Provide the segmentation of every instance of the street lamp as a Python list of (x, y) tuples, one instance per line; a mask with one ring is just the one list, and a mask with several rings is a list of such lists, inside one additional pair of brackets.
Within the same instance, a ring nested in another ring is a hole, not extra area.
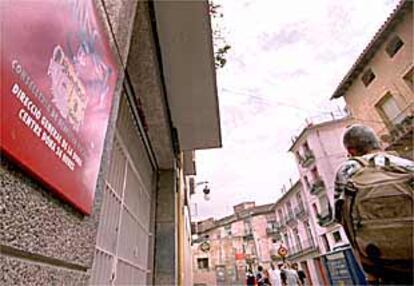
[(204, 185), (203, 191), (204, 195), (204, 199), (207, 201), (210, 200), (210, 188), (208, 186), (208, 181), (202, 181), (204, 182), (200, 182), (195, 185), (197, 186)]
[(210, 189), (208, 186), (209, 181), (204, 181), (196, 183), (195, 183), (193, 178), (191, 178), (190, 185), (190, 195), (194, 194), (195, 192), (196, 187), (204, 185), (203, 191), (204, 195), (204, 198), (207, 202), (210, 198)]

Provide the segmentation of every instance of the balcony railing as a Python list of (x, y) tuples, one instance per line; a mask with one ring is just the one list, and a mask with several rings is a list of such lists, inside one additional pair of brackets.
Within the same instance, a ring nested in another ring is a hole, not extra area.
[(325, 190), (325, 185), (324, 181), (320, 178), (318, 178), (312, 185), (310, 189), (310, 193), (313, 195), (317, 195), (318, 194), (322, 191)]
[(392, 150), (396, 151), (402, 155), (406, 153), (413, 147), (412, 141), (414, 130), (414, 102), (406, 106), (400, 113), (395, 116), (391, 121), (396, 121), (397, 118), (402, 118), (401, 123), (390, 123), (385, 127), (381, 130), (378, 131), (378, 135), (385, 144), (386, 151)]
[(301, 204), (297, 206), (294, 209), (295, 216), (300, 219), (301, 219), (307, 216), (308, 214), (307, 209), (303, 206), (305, 205)]
[(245, 240), (249, 240), (253, 239), (253, 231), (251, 230), (245, 230), (244, 233), (243, 237)]
[(288, 212), (285, 218), (286, 224), (291, 225), (296, 223), (296, 219), (294, 213), (292, 212)]
[(285, 230), (287, 226), (286, 218), (284, 217), (282, 217), (279, 223), (279, 229), (281, 230)]
[(333, 217), (333, 213), (330, 204), (329, 204), (327, 208), (323, 209), (322, 210), (320, 213), (317, 213), (317, 217), (318, 223), (321, 227), (327, 227), (331, 225), (335, 224)]
[(277, 223), (273, 224), (271, 225), (273, 226), (268, 226), (266, 229), (266, 233), (269, 234), (275, 234), (279, 232), (280, 230), (279, 224)]
[(304, 254), (317, 250), (317, 247), (313, 240), (309, 239), (308, 240), (304, 240), (288, 248), (288, 258), (292, 259), (293, 257), (297, 257)]
[(300, 159), (300, 162), (301, 166), (305, 168), (310, 166), (315, 160), (315, 157), (312, 151), (311, 150), (307, 150)]

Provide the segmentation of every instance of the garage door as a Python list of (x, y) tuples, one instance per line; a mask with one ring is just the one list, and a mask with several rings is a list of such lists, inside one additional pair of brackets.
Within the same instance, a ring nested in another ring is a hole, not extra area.
[(115, 137), (113, 145), (109, 170), (106, 178), (100, 220), (98, 230), (95, 256), (91, 280), (91, 284), (100, 285), (151, 284), (146, 280), (151, 277), (152, 243), (152, 233), (151, 214), (154, 185), (154, 177), (155, 171), (151, 164), (140, 133), (133, 116), (129, 105), (124, 95), (121, 102)]

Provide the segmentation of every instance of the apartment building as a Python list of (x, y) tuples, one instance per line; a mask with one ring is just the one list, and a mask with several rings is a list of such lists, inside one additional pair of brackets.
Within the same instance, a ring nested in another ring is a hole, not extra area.
[(364, 279), (360, 268), (356, 263), (349, 246), (349, 242), (343, 229), (339, 224), (334, 223), (332, 219), (333, 211), (333, 202), (334, 182), (337, 168), (347, 159), (347, 153), (341, 142), (343, 133), (346, 127), (354, 122), (352, 118), (345, 116), (340, 118), (317, 123), (309, 123), (297, 137), (293, 138), (289, 151), (294, 153), (303, 190), (302, 194), (309, 211), (309, 218), (308, 222), (315, 235), (315, 239), (320, 255), (314, 261), (319, 274), (318, 281), (325, 284), (328, 280), (330, 284), (342, 283), (349, 285), (363, 283)]
[(281, 258), (277, 253), (278, 248), (282, 245), (287, 248), (287, 255), (286, 259), (291, 262), (297, 262), (305, 272), (307, 277), (307, 281), (309, 285), (315, 284), (316, 285), (326, 284), (323, 265), (319, 257), (319, 247), (317, 242), (317, 238), (313, 220), (311, 219), (309, 209), (301, 182), (298, 180), (287, 190), (283, 189), (284, 193), (280, 199), (273, 205), (274, 213), (274, 221), (269, 223), (269, 230), (270, 234), (273, 239), (273, 258), (276, 264), (280, 262)]
[(198, 236), (193, 241), (192, 251), (193, 257), (193, 279), (194, 285), (221, 285), (240, 284), (244, 283), (246, 270), (249, 268), (256, 270), (258, 265), (262, 265), (268, 269), (274, 253), (272, 232), (268, 226), (274, 221), (273, 204), (269, 204), (256, 206), (254, 202), (245, 202), (233, 207), (234, 213), (226, 217), (216, 220), (213, 218), (193, 224), (194, 233)]
[(403, 0), (383, 24), (373, 38), (362, 52), (336, 89), (330, 99), (343, 98), (350, 113), (355, 120), (373, 128), (379, 136), (387, 150), (393, 150), (408, 158), (413, 159), (414, 94), (413, 75), (414, 66), (413, 61), (413, 0)]

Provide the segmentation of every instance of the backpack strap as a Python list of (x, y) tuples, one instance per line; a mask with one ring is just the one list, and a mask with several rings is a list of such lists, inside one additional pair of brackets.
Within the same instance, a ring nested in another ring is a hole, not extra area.
[(364, 158), (361, 156), (354, 156), (356, 157), (352, 157), (351, 160), (353, 160), (359, 163), (361, 166), (366, 167), (370, 165), (371, 163), (372, 165), (371, 160), (375, 157), (370, 158), (370, 160), (368, 160)]

